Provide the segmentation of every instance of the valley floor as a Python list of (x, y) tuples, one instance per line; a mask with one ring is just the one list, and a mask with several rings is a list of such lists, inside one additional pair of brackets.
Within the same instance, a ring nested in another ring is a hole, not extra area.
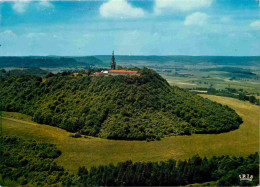
[(56, 161), (70, 171), (77, 172), (79, 166), (85, 166), (89, 168), (92, 166), (105, 165), (112, 163), (116, 163), (128, 160), (136, 161), (160, 161), (170, 159), (182, 160), (187, 159), (197, 154), (208, 157), (224, 155), (226, 154), (236, 156), (240, 155), (245, 156), (259, 151), (259, 115), (260, 107), (246, 102), (231, 98), (209, 95), (201, 95), (212, 100), (231, 107), (241, 116), (244, 122), (239, 129), (227, 133), (217, 134), (197, 134), (189, 136), (166, 137), (159, 141), (148, 142), (144, 141), (130, 141), (110, 140), (92, 137), (84, 138), (76, 138), (70, 137), (70, 133), (58, 128), (46, 125), (42, 125), (32, 122), (30, 117), (17, 113), (3, 112), (3, 117), (0, 121), (2, 124), (2, 135), (14, 135), (26, 139), (34, 139), (41, 142), (49, 142), (57, 145), (62, 152), (62, 154)]

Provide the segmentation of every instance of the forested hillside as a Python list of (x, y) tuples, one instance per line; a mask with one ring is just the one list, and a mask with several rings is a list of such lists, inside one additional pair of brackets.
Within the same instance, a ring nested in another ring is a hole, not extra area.
[(43, 70), (39, 68), (23, 68), (19, 69), (14, 69), (10, 70), (0, 69), (0, 81), (4, 81), (6, 79), (10, 76), (15, 76), (32, 75), (36, 75), (42, 77), (48, 74), (48, 71)]
[(112, 139), (141, 140), (158, 140), (164, 136), (181, 135), (188, 135), (194, 133), (219, 133), (237, 129), (243, 120), (230, 108), (203, 98), (197, 95), (181, 89), (177, 87), (172, 87), (158, 74), (154, 71), (146, 68), (138, 69), (142, 76), (121, 76), (91, 77), (86, 74), (73, 77), (71, 72), (60, 73), (55, 75), (49, 74), (46, 79), (34, 76), (15, 77), (11, 76), (6, 81), (1, 81), (0, 86), (1, 108), (2, 110), (19, 112), (31, 115), (36, 122), (59, 127), (72, 132), (78, 132), (82, 134)]
[[(55, 159), (62, 154), (53, 144), (39, 143), (34, 141), (24, 140), (14, 137), (0, 137), (0, 185), (7, 186), (14, 186), (23, 185), (27, 186), (58, 185), (71, 186), (69, 185), (84, 186), (175, 186), (192, 184), (197, 183), (213, 182), (213, 185), (228, 186), (236, 186), (240, 185), (249, 186), (257, 186), (259, 183), (259, 153), (252, 154), (247, 157), (238, 157), (224, 156), (208, 158), (202, 158), (197, 155), (188, 160), (169, 160), (161, 162), (138, 162), (134, 163), (131, 161), (121, 162), (116, 165), (110, 164), (106, 166), (92, 167), (88, 170), (83, 166), (78, 169), (78, 173), (73, 175), (68, 173), (63, 167), (56, 164)], [(249, 174), (249, 177), (253, 176), (252, 181), (239, 181), (239, 175)]]

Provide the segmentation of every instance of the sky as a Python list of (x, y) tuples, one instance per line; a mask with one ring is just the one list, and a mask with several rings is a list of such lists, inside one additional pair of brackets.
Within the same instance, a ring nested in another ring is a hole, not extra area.
[(15, 1), (10, 1), (0, 0), (0, 56), (21, 56), (38, 55), (43, 56), (48, 55), (71, 56), (108, 55), (114, 50), (116, 55), (190, 55), (197, 56), (201, 55), (218, 56), (260, 56), (260, 3), (255, 0), (100, 0), (78, 1), (50, 1), (46, 0), (36, 1), (25, 0)]

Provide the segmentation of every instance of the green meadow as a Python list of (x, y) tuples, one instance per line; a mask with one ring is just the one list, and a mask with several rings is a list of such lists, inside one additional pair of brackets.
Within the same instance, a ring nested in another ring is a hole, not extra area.
[(115, 164), (122, 161), (131, 160), (135, 162), (140, 161), (161, 161), (169, 159), (187, 159), (197, 154), (208, 157), (224, 155), (226, 154), (236, 156), (240, 155), (245, 156), (259, 151), (259, 113), (260, 107), (249, 103), (231, 98), (209, 95), (202, 95), (202, 96), (222, 104), (227, 105), (234, 109), (242, 118), (244, 122), (239, 129), (227, 133), (215, 134), (196, 134), (189, 136), (182, 136), (166, 137), (159, 141), (145, 142), (147, 141), (130, 141), (112, 140), (90, 137), (86, 137), (76, 138), (70, 137), (70, 133), (62, 129), (46, 125), (36, 123), (31, 121), (31, 117), (22, 114), (10, 112), (2, 112), (2, 135), (12, 135), (27, 139), (33, 139), (42, 142), (46, 142), (56, 144), (63, 154), (57, 160), (58, 164), (73, 172), (77, 171), (79, 166), (85, 166), (89, 169), (91, 166), (106, 165), (110, 163)]
[(160, 73), (169, 83), (169, 84), (178, 86), (185, 89), (207, 88), (209, 88), (211, 84), (213, 86), (212, 87), (218, 90), (222, 90), (226, 88), (229, 88), (242, 89), (254, 95), (260, 92), (260, 83), (258, 79), (255, 80), (251, 79), (243, 79), (231, 80), (231, 77), (225, 76), (217, 72), (215, 74), (211, 72), (203, 73), (195, 70), (193, 71), (192, 72), (192, 76), (188, 75), (187, 77), (178, 77), (164, 73)]

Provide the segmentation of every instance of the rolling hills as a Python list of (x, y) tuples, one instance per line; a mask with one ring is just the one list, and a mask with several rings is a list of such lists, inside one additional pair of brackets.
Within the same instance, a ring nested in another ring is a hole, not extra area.
[[(179, 55), (159, 56), (153, 55), (155, 56), (144, 56), (124, 55), (118, 55), (116, 56), (117, 62), (118, 62), (123, 65), (128, 65), (132, 64), (134, 65), (138, 64), (144, 66), (148, 64), (161, 64), (168, 65), (174, 62), (178, 63), (180, 65), (208, 64), (217, 65), (242, 66), (259, 66), (259, 62), (260, 58), (259, 56), (193, 56)], [(110, 55), (97, 55), (96, 58), (104, 62), (105, 63), (109, 64), (111, 57)]]
[(233, 109), (203, 98), (197, 95), (169, 85), (166, 80), (154, 71), (146, 68), (139, 69), (141, 76), (105, 76), (93, 77), (82, 74), (74, 78), (70, 72), (53, 75), (45, 79), (36, 76), (10, 77), (6, 80), (0, 83), (1, 110), (19, 112), (33, 116), (33, 120), (39, 123), (47, 124), (65, 129), (71, 132), (78, 132), (85, 135), (103, 137), (101, 138), (128, 140), (158, 140), (165, 136), (216, 133), (226, 132), (232, 130), (237, 129), (242, 122), (242, 120)]
[(92, 65), (102, 64), (103, 62), (95, 57), (91, 56), (81, 57), (67, 57), (61, 56), (63, 57), (57, 56), (35, 56), (15, 57), (10, 57), (6, 56), (8, 57), (0, 57), (0, 68), (12, 67), (19, 68), (25, 68), (23, 67), (30, 68), (55, 68), (59, 67), (74, 68), (81, 66), (89, 68), (91, 64)]

